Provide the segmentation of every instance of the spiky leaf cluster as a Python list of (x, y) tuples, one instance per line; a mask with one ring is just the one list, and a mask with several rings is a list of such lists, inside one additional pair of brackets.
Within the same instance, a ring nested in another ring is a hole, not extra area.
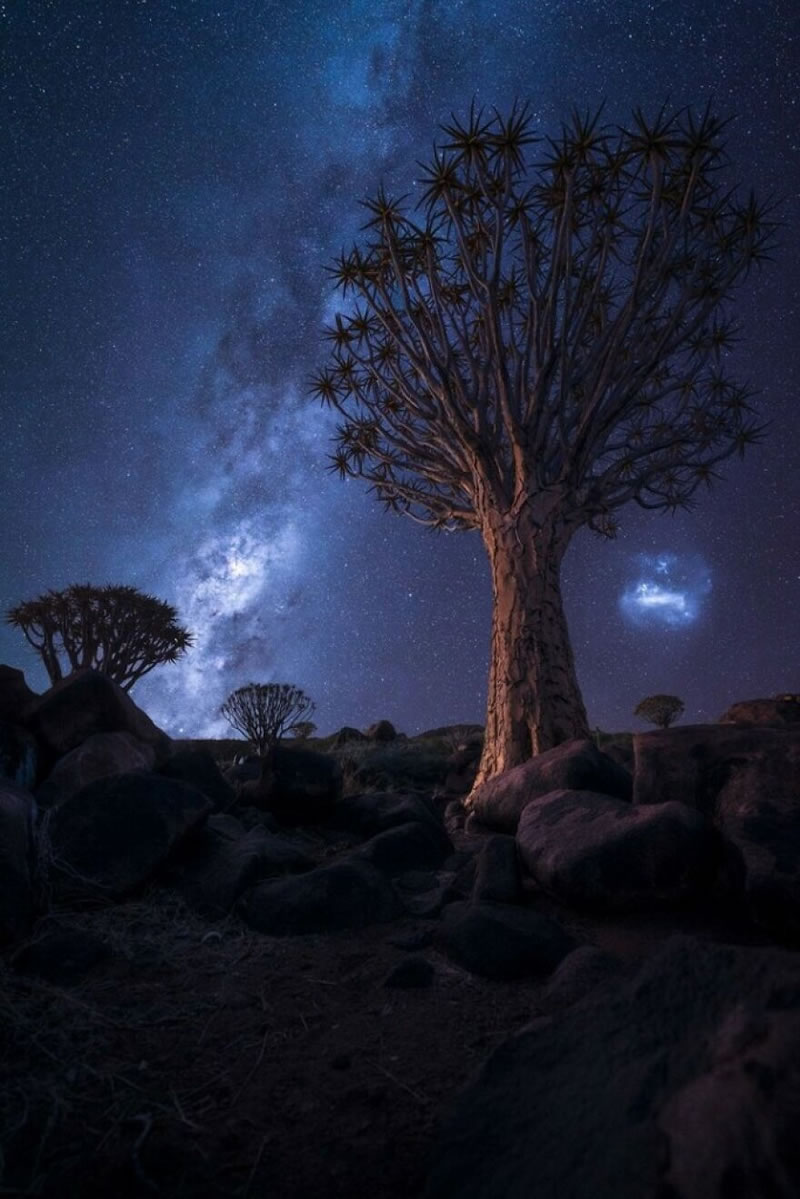
[(471, 527), (481, 524), (478, 510), (487, 494), (495, 510), (506, 511), (540, 489), (557, 487), (574, 510), (599, 531), (614, 535), (611, 510), (631, 499), (656, 509), (685, 506), (699, 484), (713, 481), (718, 463), (759, 439), (749, 391), (729, 376), (726, 359), (737, 333), (726, 302), (750, 268), (768, 256), (776, 227), (766, 206), (724, 188), (724, 125), (709, 112), (661, 112), (651, 123), (637, 110), (629, 128), (601, 126), (600, 115), (573, 115), (554, 139), (537, 139), (527, 108), (516, 106), (508, 116), (471, 111), (467, 121), (453, 120), (420, 175), (421, 196), (415, 208), (381, 190), (365, 204), (369, 214), (363, 241), (340, 255), (331, 272), (346, 304), (328, 331), (330, 359), (313, 381), (313, 392), (342, 415), (332, 467), (342, 475), (366, 478), (385, 505), (436, 526)]
[(647, 697), (640, 701), (634, 711), (634, 715), (642, 718), (662, 728), (667, 728), (684, 712), (684, 702), (677, 696), (662, 694)]
[(6, 613), (6, 622), (19, 628), (40, 656), (53, 684), (70, 673), (92, 668), (108, 675), (125, 690), (158, 665), (176, 661), (192, 644), (193, 636), (178, 624), (176, 610), (167, 603), (127, 585), (94, 586), (87, 584), (69, 586), (61, 591), (52, 590), (34, 600), (23, 602)]
[(299, 688), (289, 684), (272, 683), (264, 684), (249, 683), (233, 692), (221, 706), (220, 712), (234, 729), (242, 734), (254, 745), (261, 756), (286, 732), (304, 726), (313, 728), (313, 722), (304, 720), (315, 710), (315, 703)]

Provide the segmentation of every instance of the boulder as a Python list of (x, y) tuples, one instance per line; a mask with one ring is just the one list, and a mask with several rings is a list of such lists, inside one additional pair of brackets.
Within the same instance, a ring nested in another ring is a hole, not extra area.
[(0, 720), (6, 720), (12, 722), (18, 722), (31, 704), (38, 698), (37, 694), (29, 688), (25, 680), (23, 671), (6, 665), (0, 665)]
[(435, 972), (434, 967), (430, 961), (421, 955), (414, 955), (406, 958), (395, 966), (384, 979), (383, 983), (384, 987), (399, 989), (416, 989), (430, 986), (434, 980)]
[(533, 910), (505, 904), (484, 902), (472, 903), (457, 902), (446, 906), (436, 938), (436, 946), (455, 962), (474, 974), (489, 978), (507, 980), (549, 974), (575, 946), (575, 942), (556, 921)]
[(332, 747), (340, 747), (346, 744), (356, 742), (362, 742), (367, 740), (367, 736), (358, 729), (348, 726), (344, 726), (333, 736)]
[(55, 806), (97, 779), (133, 771), (150, 771), (155, 761), (154, 747), (125, 732), (94, 734), (58, 760), (46, 778), (36, 790), (37, 803), (42, 810)]
[(625, 972), (625, 965), (618, 957), (593, 945), (580, 945), (566, 956), (550, 978), (544, 995), (537, 1006), (548, 1012), (559, 1013), (573, 1004), (582, 1000), (599, 986), (611, 979), (621, 979)]
[(238, 905), (238, 910), (249, 925), (259, 931), (276, 936), (328, 933), (393, 920), (403, 914), (403, 906), (392, 884), (383, 872), (368, 863), (351, 858), (298, 875), (275, 881), (262, 882), (245, 893)]
[(467, 795), (472, 788), (477, 772), (483, 748), (482, 741), (472, 741), (462, 745), (446, 760), (446, 772), (443, 788), (446, 795)]
[(394, 741), (397, 737), (397, 733), (393, 725), (390, 721), (384, 719), (373, 723), (365, 732), (366, 739), (381, 742), (385, 742)]
[(186, 783), (143, 772), (130, 772), (96, 780), (48, 812), (43, 833), (49, 843), (51, 884), (58, 903), (115, 902), (139, 888), (165, 864), (182, 839), (209, 816), (213, 806), (203, 794)]
[(697, 808), (709, 816), (714, 816), (717, 796), (734, 768), (754, 755), (760, 755), (763, 761), (769, 760), (795, 790), (800, 793), (800, 730), (728, 724), (686, 725), (633, 734), (635, 762), (634, 804), (656, 804), (675, 799)]
[(496, 834), (488, 837), (483, 843), (477, 855), (476, 871), (472, 898), (477, 902), (486, 901), (513, 904), (519, 902), (522, 897), (522, 884), (518, 849), (514, 837), (502, 834)]
[(436, 826), (433, 822), (413, 820), (377, 834), (352, 853), (351, 857), (368, 862), (392, 877), (407, 871), (433, 869), (441, 865), (452, 851), (453, 847), (443, 828)]
[(0, 779), (7, 779), (28, 790), (32, 790), (35, 786), (39, 756), (35, 738), (26, 729), (10, 720), (0, 718)]
[(431, 805), (418, 795), (395, 792), (378, 792), (366, 794), (343, 796), (337, 801), (329, 821), (330, 826), (364, 837), (371, 837), (388, 829), (414, 821), (443, 828), (442, 821)]
[(655, 806), (637, 807), (621, 800), (589, 791), (559, 790), (529, 803), (522, 813), (516, 837), (523, 866), (542, 888), (561, 901), (579, 907), (605, 911), (624, 910), (681, 902), (711, 892), (724, 861), (723, 841), (717, 829), (697, 810), (675, 801)]
[(181, 861), (171, 874), (170, 882), (192, 908), (207, 917), (215, 919), (228, 914), (240, 896), (260, 880), (313, 869), (315, 862), (293, 842), (257, 826), (239, 836), (233, 837), (215, 830), (209, 817), (209, 827), (199, 829), (199, 835), (186, 844)]
[(12, 958), (11, 965), (18, 973), (35, 977), (57, 986), (70, 986), (82, 980), (90, 971), (110, 958), (112, 953), (110, 944), (89, 931), (57, 922), (48, 923), (43, 930), (37, 929), (36, 939), (23, 946)]
[(736, 702), (724, 712), (719, 719), (719, 723), (730, 723), (751, 725), (765, 727), (786, 727), (800, 730), (800, 694), (785, 694), (769, 699), (758, 699)]
[(0, 945), (19, 939), (28, 932), (36, 913), (35, 844), (34, 824), (36, 811), (35, 799), (29, 792), (10, 780), (0, 778)]
[(796, 1132), (800, 1122), (800, 956), (779, 951), (716, 945), (689, 938), (672, 938), (627, 982), (615, 977), (569, 1008), (537, 1020), (497, 1048), (453, 1106), (441, 1129), (423, 1199), (552, 1199), (556, 1196), (598, 1199), (722, 1199), (729, 1196), (789, 1198), (800, 1193), (800, 1168)]
[(468, 802), (474, 822), (500, 832), (515, 833), (522, 812), (530, 801), (558, 789), (594, 791), (626, 801), (632, 798), (632, 780), (628, 771), (601, 752), (591, 739), (575, 739), (537, 755), (527, 762), (492, 778), (472, 792)]
[(170, 740), (133, 701), (128, 693), (105, 674), (95, 671), (85, 671), (61, 681), (34, 701), (25, 713), (25, 724), (54, 759), (60, 757), (82, 744), (90, 736), (100, 733), (125, 732), (153, 747), (157, 764), (165, 761), (170, 752)]
[(242, 783), (238, 788), (237, 797), (240, 802), (272, 813), (281, 823), (290, 824), (316, 823), (325, 820), (331, 815), (342, 788), (342, 774), (340, 765), (332, 756), (306, 749), (276, 745), (262, 758), (259, 778), (255, 781)]
[(226, 811), (235, 801), (235, 790), (229, 781), (224, 777), (213, 756), (209, 751), (200, 748), (178, 747), (160, 768), (160, 773), (166, 777), (178, 779), (188, 783), (195, 787), (210, 799), (217, 811)]

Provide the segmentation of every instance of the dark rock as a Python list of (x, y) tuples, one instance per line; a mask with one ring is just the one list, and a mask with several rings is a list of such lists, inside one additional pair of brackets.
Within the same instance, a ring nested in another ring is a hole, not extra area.
[(435, 973), (432, 963), (422, 956), (413, 956), (406, 958), (395, 966), (386, 977), (383, 985), (388, 988), (409, 989), (429, 987), (432, 983)]
[(170, 756), (170, 738), (155, 725), (122, 688), (105, 674), (95, 671), (86, 671), (61, 681), (34, 701), (25, 713), (25, 724), (54, 758), (61, 757), (93, 735), (100, 733), (125, 732), (154, 747), (157, 765)]
[(7, 779), (28, 790), (34, 789), (38, 768), (38, 754), (36, 740), (24, 727), (0, 717), (0, 779)]
[(341, 793), (342, 785), (341, 765), (332, 756), (301, 748), (276, 745), (262, 758), (258, 781), (241, 784), (237, 794), (239, 801), (272, 813), (283, 824), (317, 823), (328, 819)]
[(394, 741), (397, 737), (397, 733), (393, 725), (390, 721), (384, 719), (373, 723), (365, 732), (366, 739), (382, 742)]
[(186, 783), (143, 772), (134, 772), (98, 779), (47, 813), (46, 836), (50, 843), (50, 878), (57, 901), (67, 903), (115, 901), (136, 890), (163, 866), (182, 839), (211, 813), (211, 803), (204, 795)]
[(712, 891), (723, 856), (722, 837), (709, 821), (696, 810), (675, 801), (654, 806), (637, 807), (617, 799), (587, 791), (560, 790), (531, 802), (524, 810), (516, 835), (523, 866), (543, 889), (565, 903), (597, 910), (621, 910), (681, 902)]
[(539, 1004), (547, 1011), (558, 1014), (573, 1004), (582, 1000), (600, 985), (612, 979), (621, 979), (625, 972), (624, 963), (614, 955), (592, 945), (580, 945), (565, 957), (549, 980), (546, 992)]
[(566, 742), (533, 758), (529, 761), (489, 780), (471, 793), (469, 805), (475, 823), (500, 832), (515, 833), (522, 811), (534, 799), (558, 789), (593, 791), (627, 801), (632, 797), (632, 778), (625, 769), (597, 749), (594, 741), (578, 739)]
[(465, 795), (469, 793), (474, 782), (482, 753), (483, 745), (481, 740), (474, 740), (462, 745), (447, 759), (444, 786), (444, 793), (454, 795)]
[(232, 785), (225, 779), (212, 754), (206, 750), (195, 748), (179, 748), (166, 760), (159, 772), (166, 777), (178, 779), (188, 783), (195, 787), (210, 799), (217, 811), (226, 811), (235, 801), (235, 791)]
[(263, 882), (246, 892), (239, 903), (238, 908), (246, 922), (258, 931), (278, 936), (333, 932), (343, 929), (365, 927), (370, 924), (389, 921), (403, 915), (403, 906), (393, 886), (384, 873), (367, 863), (350, 858), (306, 873), (275, 881)]
[(410, 952), (415, 952), (429, 947), (433, 944), (434, 938), (434, 933), (432, 928), (424, 928), (396, 938), (389, 938), (388, 943), (394, 947)]
[(496, 834), (488, 837), (477, 854), (476, 872), (472, 898), (477, 902), (486, 901), (511, 904), (518, 903), (522, 896), (522, 884), (518, 849), (514, 838), (503, 834)]
[(150, 771), (155, 762), (155, 751), (152, 745), (142, 742), (128, 732), (94, 734), (58, 760), (48, 775), (36, 790), (36, 800), (40, 808), (46, 809), (55, 806), (97, 779), (133, 771)]
[(629, 982), (613, 979), (564, 1012), (541, 1019), (497, 1047), (446, 1117), (424, 1193), (425, 1199), (585, 1199), (721, 1199), (775, 1196), (784, 1199), (800, 1194), (800, 1163), (796, 1132), (800, 1122), (800, 956), (775, 951), (718, 946), (687, 938), (672, 938)]
[(374, 836), (362, 846), (355, 850), (351, 856), (370, 863), (390, 876), (394, 876), (410, 870), (434, 869), (441, 865), (453, 848), (442, 827), (437, 828), (433, 822), (422, 822), (414, 820), (405, 824), (390, 828)]
[(445, 828), (450, 835), (463, 829), (465, 825), (467, 812), (463, 804), (460, 800), (452, 800), (445, 805), (443, 816)]
[(453, 903), (445, 909), (435, 944), (453, 960), (474, 974), (495, 979), (512, 979), (549, 974), (574, 947), (574, 941), (555, 921), (533, 910), (510, 905), (483, 902), (479, 903)]
[(240, 896), (260, 880), (313, 869), (315, 864), (312, 858), (295, 844), (262, 828), (254, 828), (234, 839), (216, 832), (211, 828), (203, 828), (184, 847), (180, 863), (173, 868), (169, 881), (193, 909), (210, 918), (216, 919), (229, 913)]
[(719, 723), (730, 723), (759, 726), (793, 728), (800, 731), (800, 694), (786, 694), (768, 699), (759, 699), (737, 702), (727, 709), (719, 719)]
[(32, 976), (58, 986), (68, 986), (78, 982), (93, 969), (110, 958), (112, 952), (109, 944), (91, 932), (78, 928), (56, 924), (46, 928), (36, 939), (23, 946), (12, 958), (12, 967), (19, 973)]
[(247, 830), (242, 822), (236, 817), (228, 813), (214, 813), (208, 817), (207, 828), (219, 836), (231, 840), (235, 840), (245, 835)]
[(19, 721), (32, 703), (39, 697), (26, 683), (23, 671), (3, 664), (0, 668), (0, 720), (8, 721), (14, 723)]
[(674, 728), (633, 734), (635, 761), (634, 804), (656, 804), (675, 799), (694, 807), (712, 818), (715, 814), (717, 797), (734, 769), (756, 754), (763, 761), (769, 761), (795, 790), (800, 792), (800, 730), (787, 728), (783, 729), (729, 724), (711, 725), (681, 725)]
[(417, 795), (394, 792), (341, 796), (328, 820), (331, 826), (364, 837), (371, 837), (388, 829), (414, 821), (431, 825), (441, 830), (443, 826), (440, 818), (431, 805)]
[(362, 742), (368, 740), (367, 736), (358, 729), (348, 726), (344, 726), (333, 736), (332, 747), (340, 747), (346, 744), (357, 742)]
[(36, 912), (35, 843), (34, 825), (36, 810), (35, 801), (30, 793), (10, 780), (0, 779), (0, 945), (17, 940), (28, 933)]

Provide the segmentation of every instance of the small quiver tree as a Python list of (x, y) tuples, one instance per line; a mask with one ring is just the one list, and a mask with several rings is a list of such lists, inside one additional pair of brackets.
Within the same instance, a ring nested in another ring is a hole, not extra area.
[(259, 756), (263, 756), (281, 737), (314, 711), (315, 706), (311, 699), (300, 689), (292, 685), (275, 683), (263, 684), (250, 683), (233, 692), (221, 706), (220, 712), (234, 729), (242, 734), (253, 744)]
[(20, 629), (39, 655), (53, 685), (70, 674), (89, 669), (106, 674), (127, 691), (142, 677), (159, 665), (176, 661), (192, 645), (193, 635), (179, 625), (176, 610), (167, 603), (127, 585), (87, 585), (72, 585), (61, 591), (52, 590), (36, 599), (21, 603), (6, 612), (6, 622)]
[(317, 726), (313, 721), (307, 720), (297, 722), (289, 726), (287, 731), (294, 737), (299, 740), (303, 740), (312, 737), (316, 730)]
[(737, 332), (726, 303), (752, 267), (768, 255), (775, 227), (764, 205), (730, 191), (720, 169), (725, 163), (724, 124), (708, 111), (661, 112), (650, 122), (637, 110), (628, 128), (603, 127), (598, 116), (572, 116), (552, 138), (537, 138), (524, 106), (506, 115), (477, 112), (444, 127), (444, 139), (419, 173), (418, 211), (380, 189), (366, 204), (369, 215), (365, 238), (337, 260), (331, 271), (344, 300), (330, 330), (331, 360), (313, 381), (313, 392), (342, 415), (332, 467), (345, 477), (363, 477), (386, 507), (436, 528), (479, 530), (488, 554), (494, 598), (485, 743), (476, 784), (568, 739), (590, 735), (561, 597), (560, 570), (570, 539), (583, 525), (612, 538), (617, 530), (614, 510), (630, 502), (665, 512), (688, 506), (696, 489), (715, 480), (719, 463), (758, 440), (761, 430), (752, 413), (750, 390), (728, 374), (727, 352)]
[(677, 696), (658, 694), (643, 699), (634, 710), (634, 715), (653, 723), (662, 728), (667, 728), (684, 712), (684, 703)]

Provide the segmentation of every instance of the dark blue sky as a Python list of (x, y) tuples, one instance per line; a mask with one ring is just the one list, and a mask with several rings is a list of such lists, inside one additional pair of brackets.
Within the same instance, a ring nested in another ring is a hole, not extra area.
[[(229, 691), (249, 680), (296, 682), (315, 699), (320, 730), (387, 717), (409, 734), (439, 723), (483, 720), (490, 612), (488, 569), (476, 534), (437, 535), (383, 511), (357, 482), (342, 483), (327, 471), (330, 421), (305, 395), (309, 373), (325, 353), (319, 330), (336, 308), (324, 268), (364, 219), (357, 203), (382, 180), (408, 191), (442, 121), (477, 102), (502, 107), (526, 97), (543, 132), (553, 132), (572, 106), (595, 108), (605, 98), (608, 121), (626, 121), (632, 107), (707, 103), (736, 118), (730, 128), (731, 181), (783, 197), (784, 235), (776, 261), (746, 285), (737, 303), (746, 336), (736, 355), (738, 374), (761, 389), (760, 410), (773, 424), (765, 443), (726, 465), (724, 481), (676, 518), (624, 508), (616, 543), (579, 533), (565, 562), (563, 589), (589, 720), (606, 728), (632, 728), (634, 704), (654, 691), (681, 695), (687, 720), (712, 720), (733, 700), (800, 689), (800, 269), (800, 17), (795, 0), (533, 0), (281, 0), (15, 0), (4, 0), (0, 73), (0, 410), (2, 414), (0, 608), (77, 581), (130, 583), (174, 603), (198, 642), (182, 665), (160, 668), (136, 687), (134, 696), (168, 731), (196, 735), (225, 730), (214, 714)], [(619, 600), (669, 557), (672, 590), (697, 602), (693, 619), (670, 624), (632, 618)], [(0, 629), (0, 660), (23, 668), (37, 690), (48, 680), (18, 631)]]

